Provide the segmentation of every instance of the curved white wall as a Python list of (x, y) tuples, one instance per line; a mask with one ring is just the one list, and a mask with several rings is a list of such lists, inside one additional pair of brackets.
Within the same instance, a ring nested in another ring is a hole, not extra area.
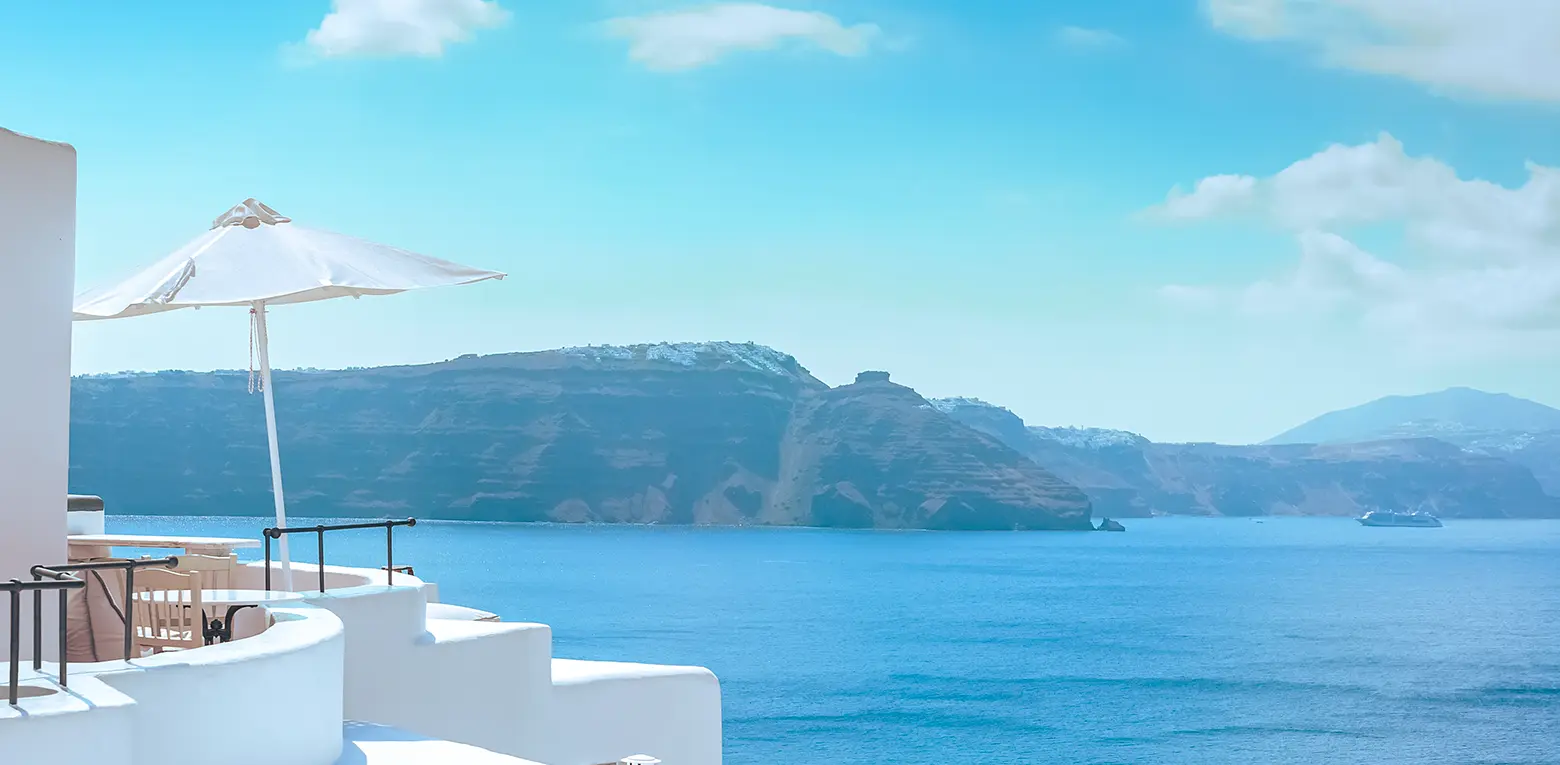
[[(57, 752), (61, 738), (91, 737), (91, 745), (70, 749), (71, 756), (38, 758), (56, 765), (192, 765), (217, 760), (238, 765), (331, 765), (340, 751), (343, 719), (373, 723), (553, 765), (597, 765), (643, 751), (679, 765), (718, 765), (721, 761), (721, 705), (718, 679), (703, 668), (552, 659), (550, 627), (537, 624), (428, 619), (423, 582), (397, 575), (398, 585), (368, 584), (334, 590), (296, 607), (272, 609), (277, 623), (256, 635), (224, 644), (134, 660), (72, 666), (72, 695), (50, 700), (23, 700), (25, 717), (0, 709), (0, 764), (13, 752)], [(337, 582), (382, 580), (382, 571), (327, 568)], [(239, 582), (260, 572), (253, 566), (239, 574)], [(91, 702), (71, 708), (70, 698)]]
[[(0, 705), (0, 763), (64, 765), (254, 765), (334, 765), (342, 749), (343, 659), (344, 636), (341, 620), (327, 610), (301, 604), (296, 607), (272, 609), (276, 624), (258, 636), (228, 643), (132, 660), (70, 665), (70, 691), (22, 701), (19, 709)], [(44, 675), (52, 677), (57, 668), (46, 664)]]
[(342, 622), (327, 610), (301, 605), (293, 608), (271, 608), (276, 623), (258, 636), (184, 652), (171, 652), (129, 662), (113, 662), (121, 668), (97, 673), (97, 678), (134, 700), (133, 762), (166, 765), (273, 765), (283, 763), (302, 765), (332, 765), (341, 753), (344, 638)]
[(90, 676), (78, 676), (70, 681), (69, 693), (60, 692), (47, 697), (23, 700), (20, 710), (0, 702), (0, 763), (44, 763), (48, 765), (132, 765), (131, 741), (134, 701)]
[[(328, 590), (358, 587), (371, 584), (384, 584), (384, 572), (367, 569), (328, 565), (325, 567), (325, 585)], [(233, 587), (264, 590), (264, 562), (256, 561), (240, 565), (234, 572)], [(293, 562), (291, 566), (293, 573), (293, 591), (308, 594), (318, 592), (318, 566), (314, 564)], [(281, 569), (280, 564), (273, 560), (272, 565), (271, 590), (282, 590)], [(397, 581), (397, 584), (421, 585), (420, 580), (408, 577), (403, 581)], [(398, 574), (396, 580), (400, 580), (406, 575)]]

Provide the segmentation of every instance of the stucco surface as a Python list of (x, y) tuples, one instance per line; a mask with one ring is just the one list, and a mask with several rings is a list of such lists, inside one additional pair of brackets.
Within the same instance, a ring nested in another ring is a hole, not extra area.
[[(74, 249), (76, 182), (76, 152), (70, 145), (39, 140), (0, 129), (0, 329), (0, 355), (4, 373), (0, 375), (0, 579), (27, 578), (30, 566), (63, 563), (66, 559), (65, 531), (68, 459), (71, 304), (74, 282)], [(45, 656), (54, 655), (55, 598), (46, 598)], [(8, 635), (9, 608), (0, 608), (0, 635)], [(31, 624), (31, 597), (23, 598), (24, 624)], [(25, 641), (24, 656), (31, 656), (31, 641)]]

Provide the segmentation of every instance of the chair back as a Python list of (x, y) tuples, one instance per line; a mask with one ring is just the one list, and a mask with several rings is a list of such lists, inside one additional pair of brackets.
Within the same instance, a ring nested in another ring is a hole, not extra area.
[(232, 577), (237, 565), (236, 556), (230, 555), (225, 557), (189, 554), (177, 554), (178, 563), (174, 570), (185, 573), (194, 571), (200, 573), (203, 589), (232, 589)]
[(136, 647), (143, 652), (159, 653), (168, 650), (183, 650), (204, 646), (203, 629), (206, 618), (201, 597), (202, 575), (200, 571), (181, 572), (153, 568), (136, 571), (134, 579), (133, 609)]

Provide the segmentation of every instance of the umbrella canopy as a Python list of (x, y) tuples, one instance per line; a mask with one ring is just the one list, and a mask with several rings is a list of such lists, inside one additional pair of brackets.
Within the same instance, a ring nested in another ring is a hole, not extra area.
[[(253, 349), (258, 350), (267, 429), (276, 520), (279, 527), (287, 526), (272, 392), (266, 315), (268, 306), (351, 296), (392, 294), (414, 289), (465, 284), (504, 277), (503, 273), (478, 269), (335, 233), (298, 226), (269, 207), (251, 198), (218, 217), (209, 230), (172, 254), (118, 284), (86, 292), (77, 297), (73, 308), (75, 321), (124, 318), (184, 308), (207, 306), (242, 306), (251, 309)], [(286, 534), (279, 538), (283, 587), (293, 589)]]
[(349, 296), (392, 294), (414, 289), (465, 284), (504, 277), (502, 273), (478, 269), (343, 235), (301, 226), (251, 198), (217, 218), (210, 230), (161, 260), (120, 283), (82, 293), (74, 303), (74, 319), (89, 320), (121, 318), (197, 306), (246, 306), (297, 303)]

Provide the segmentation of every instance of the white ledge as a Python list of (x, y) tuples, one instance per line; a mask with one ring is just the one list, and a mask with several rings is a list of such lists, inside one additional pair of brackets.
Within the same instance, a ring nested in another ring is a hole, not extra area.
[(718, 683), (716, 676), (707, 668), (692, 666), (660, 665), (620, 662), (582, 660), (555, 658), (552, 662), (552, 676), (554, 685), (568, 685), (607, 681), (623, 681), (673, 677), (689, 677), (706, 679), (712, 683)]
[(486, 765), (541, 765), (535, 762), (497, 753), (476, 747), (412, 734), (389, 726), (352, 722), (343, 725), (343, 753), (334, 765)]

